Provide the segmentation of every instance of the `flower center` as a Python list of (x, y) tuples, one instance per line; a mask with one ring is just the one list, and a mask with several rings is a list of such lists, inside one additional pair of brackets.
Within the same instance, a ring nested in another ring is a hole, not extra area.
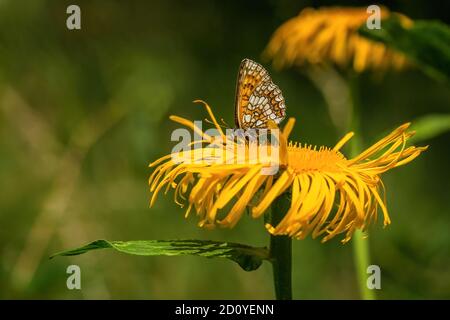
[(297, 143), (289, 143), (288, 149), (288, 167), (292, 168), (295, 172), (299, 173), (311, 171), (325, 171), (332, 172), (341, 171), (343, 166), (345, 166), (347, 159), (339, 152), (325, 147), (321, 147), (317, 151), (315, 146), (305, 146), (297, 145)]

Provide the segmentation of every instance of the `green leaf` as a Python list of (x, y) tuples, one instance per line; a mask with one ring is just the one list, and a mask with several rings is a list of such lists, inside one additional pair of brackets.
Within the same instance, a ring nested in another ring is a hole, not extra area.
[(237, 263), (246, 271), (252, 271), (257, 269), (262, 264), (263, 260), (269, 260), (269, 251), (265, 248), (259, 248), (235, 243), (199, 240), (147, 240), (125, 241), (116, 241), (98, 240), (81, 247), (57, 253), (50, 257), (79, 255), (93, 250), (111, 248), (123, 253), (146, 256), (161, 256), (192, 255), (210, 258), (220, 257), (229, 259)]
[(413, 121), (412, 124), (411, 129), (416, 131), (416, 133), (412, 138), (411, 136), (410, 142), (416, 143), (417, 142), (433, 138), (450, 130), (450, 114), (430, 114), (421, 117)]
[(365, 24), (359, 28), (359, 33), (363, 36), (376, 41), (381, 42), (395, 50), (399, 51), (403, 53), (418, 66), (422, 68), (428, 74), (440, 80), (450, 80), (450, 28), (445, 24), (438, 21), (431, 21), (421, 20), (415, 21), (411, 27), (407, 28), (402, 26), (397, 16), (393, 15), (391, 17), (382, 21), (381, 25), (381, 29), (368, 29)]

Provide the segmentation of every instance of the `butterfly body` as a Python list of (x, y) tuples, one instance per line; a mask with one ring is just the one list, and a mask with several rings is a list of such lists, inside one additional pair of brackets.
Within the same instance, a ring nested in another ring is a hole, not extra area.
[(274, 84), (267, 71), (259, 64), (249, 59), (243, 59), (240, 65), (237, 82), (235, 104), (235, 123), (238, 128), (243, 129), (260, 129), (267, 128), (269, 120), (278, 124), (285, 118), (286, 108), (284, 98), (278, 86)]

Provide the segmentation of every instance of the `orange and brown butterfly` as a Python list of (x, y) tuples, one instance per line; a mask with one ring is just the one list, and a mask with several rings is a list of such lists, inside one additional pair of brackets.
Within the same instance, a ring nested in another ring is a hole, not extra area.
[(266, 69), (259, 64), (249, 59), (243, 59), (240, 65), (236, 89), (235, 108), (235, 123), (238, 128), (243, 129), (263, 129), (268, 127), (268, 122), (272, 121), (278, 125), (285, 117), (286, 111), (285, 101), (281, 92), (278, 86), (274, 84)]

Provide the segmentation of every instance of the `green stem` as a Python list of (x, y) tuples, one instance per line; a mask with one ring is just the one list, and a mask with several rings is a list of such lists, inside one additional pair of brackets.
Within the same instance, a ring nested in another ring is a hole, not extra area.
[[(375, 292), (367, 287), (367, 268), (370, 263), (370, 252), (368, 239), (365, 239), (362, 230), (356, 230), (352, 239), (354, 255), (354, 262), (357, 275), (357, 279), (361, 298), (365, 300), (372, 300), (376, 299)], [(349, 87), (351, 102), (352, 104), (350, 130), (355, 132), (355, 136), (350, 141), (350, 156), (353, 157), (361, 152), (363, 143), (362, 141), (360, 127), (360, 119), (358, 79), (356, 75), (350, 75), (349, 80)]]
[[(360, 108), (358, 81), (358, 74), (349, 72), (346, 77), (341, 77), (339, 73), (330, 68), (327, 73), (323, 74), (321, 69), (311, 69), (309, 73), (311, 79), (322, 93), (325, 99), (328, 104), (330, 115), (341, 137), (349, 131), (355, 132), (355, 136), (350, 141), (349, 145), (345, 148), (350, 157), (354, 157), (361, 152), (363, 144), (361, 137)], [(375, 299), (375, 292), (367, 288), (366, 283), (367, 275), (366, 271), (370, 262), (369, 247), (368, 239), (363, 239), (362, 231), (358, 231), (354, 234), (352, 242), (354, 246), (354, 258), (358, 284), (360, 294), (363, 299)], [(342, 94), (342, 90), (347, 86), (349, 95), (349, 102), (347, 105), (337, 102), (343, 100), (338, 95)], [(338, 115), (342, 115), (336, 110), (342, 110), (344, 107), (347, 111), (347, 117), (339, 118)], [(332, 81), (332, 86), (325, 83)]]
[(370, 290), (367, 286), (367, 267), (370, 263), (369, 250), (369, 244), (368, 239), (364, 239), (362, 230), (356, 230), (353, 236), (352, 241), (354, 253), (354, 260), (360, 292), (362, 299), (367, 300), (375, 300), (376, 298), (374, 290)]
[[(270, 254), (273, 270), (273, 275), (276, 300), (292, 300), (292, 241), (290, 237), (286, 236), (276, 236), (270, 235)], [(290, 205), (290, 201), (286, 193), (279, 196), (272, 205), (269, 220), (272, 225), (277, 225), (288, 210)]]

